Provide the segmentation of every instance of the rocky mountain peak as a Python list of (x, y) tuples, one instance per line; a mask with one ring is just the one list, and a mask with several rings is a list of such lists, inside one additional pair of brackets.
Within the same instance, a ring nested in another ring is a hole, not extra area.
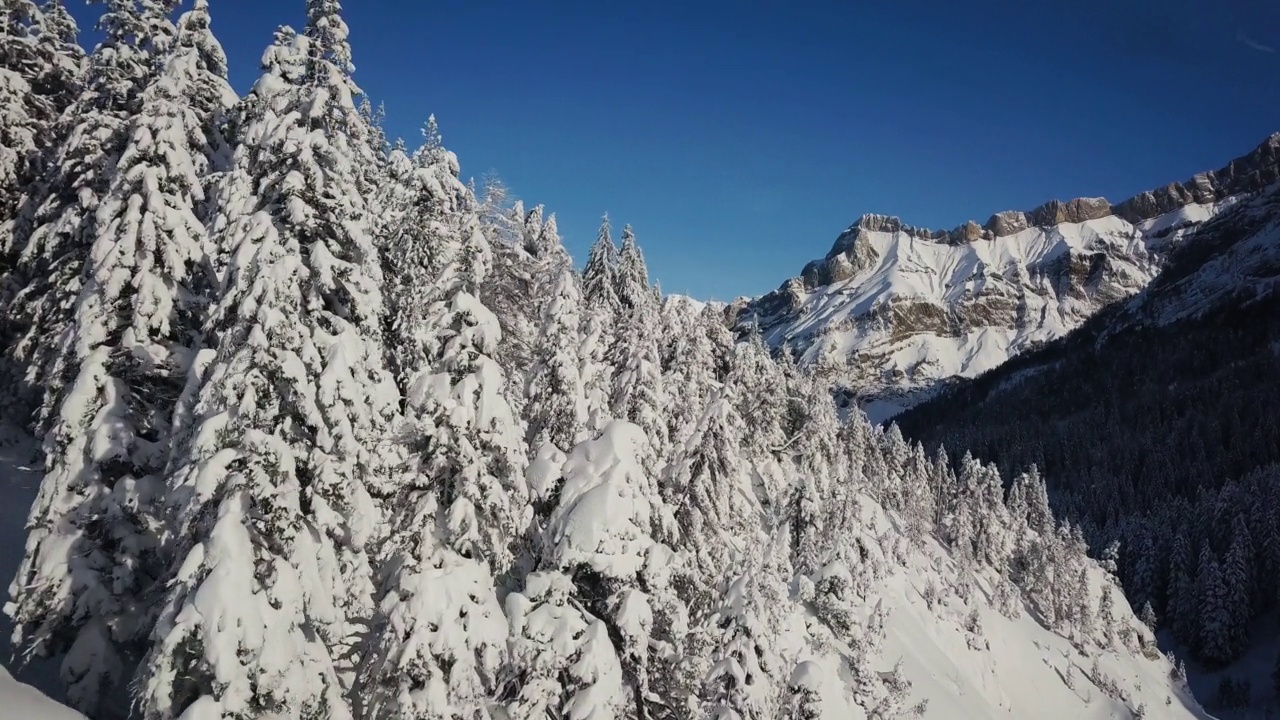
[(911, 225), (896, 216), (872, 213), (863, 214), (839, 236), (824, 258), (809, 263), (799, 276), (807, 290), (849, 279), (865, 266), (865, 251), (857, 249), (865, 233), (899, 233), (915, 239), (950, 245), (959, 245), (1011, 236), (1032, 228), (1044, 228), (1069, 223), (1079, 223), (1116, 216), (1132, 224), (1137, 224), (1191, 205), (1212, 203), (1225, 198), (1256, 191), (1280, 179), (1280, 133), (1275, 133), (1250, 152), (1217, 170), (1200, 173), (1187, 180), (1144, 192), (1115, 205), (1101, 197), (1082, 197), (1065, 201), (1051, 200), (1029, 211), (1008, 210), (996, 213), (981, 225), (971, 220), (951, 230), (935, 230)]
[(864, 388), (877, 392), (928, 388), (953, 376), (977, 374), (1026, 349), (1065, 334), (1104, 306), (1140, 291), (1161, 269), (1167, 252), (1202, 223), (1239, 198), (1280, 181), (1280, 132), (1224, 166), (1135, 196), (1115, 205), (1100, 197), (1053, 200), (1028, 211), (996, 212), (983, 225), (971, 220), (949, 231), (911, 226), (895, 216), (866, 213), (839, 235), (829, 252), (773, 292), (746, 303), (735, 303), (728, 311), (741, 325), (755, 325), (775, 345), (787, 344), (810, 357), (844, 354)]

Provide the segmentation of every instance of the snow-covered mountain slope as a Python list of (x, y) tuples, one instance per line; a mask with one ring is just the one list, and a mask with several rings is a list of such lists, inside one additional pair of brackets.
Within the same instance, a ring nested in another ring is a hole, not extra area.
[(895, 217), (864, 215), (838, 238), (829, 253), (772, 293), (734, 307), (732, 313), (739, 328), (757, 325), (773, 346), (789, 345), (811, 364), (825, 363), (845, 376), (876, 421), (921, 400), (949, 378), (977, 376), (1024, 351), (1066, 334), (1100, 309), (1137, 292), (1158, 274), (1167, 255), (1188, 233), (1239, 199), (1280, 177), (1280, 134), (1275, 134), (1248, 154), (1219, 169), (1112, 205), (1102, 197), (1050, 202), (1030, 212), (1000, 212), (980, 226), (972, 221), (950, 232), (913, 228)]
[[(1118, 570), (1128, 596), (1138, 608), (1149, 602), (1161, 628), (1201, 681), (1193, 684), (1199, 699), (1223, 717), (1259, 717), (1280, 708), (1272, 671), (1280, 666), (1274, 621), (1277, 615), (1276, 576), (1280, 555), (1272, 530), (1280, 513), (1280, 387), (1276, 383), (1280, 359), (1280, 181), (1206, 222), (1170, 259), (1161, 274), (1137, 295), (1100, 313), (1067, 336), (974, 379), (963, 381), (894, 419), (904, 434), (929, 446), (965, 447), (1010, 469), (1037, 465), (1051, 484), (1056, 511), (1080, 522), (1096, 548), (1115, 540), (1123, 550)], [(1219, 634), (1202, 630), (1218, 621), (1202, 590), (1200, 568), (1234, 557), (1230, 612), (1231, 644), (1214, 646)], [(1250, 708), (1232, 715), (1217, 686), (1220, 680), (1251, 681)], [(1173, 582), (1183, 576), (1197, 578), (1197, 586)]]
[[(859, 618), (867, 626), (883, 625), (884, 638), (875, 651), (872, 666), (885, 669), (897, 667), (910, 686), (905, 705), (925, 708), (922, 717), (955, 720), (978, 720), (1003, 717), (1060, 720), (1094, 718), (1208, 718), (1166, 657), (1158, 652), (1150, 631), (1139, 623), (1118, 589), (1108, 595), (1114, 602), (1113, 646), (1099, 640), (1107, 631), (1100, 617), (1090, 633), (1078, 633), (1068, 638), (1047, 629), (1020, 597), (1010, 601), (1015, 609), (1000, 608), (999, 579), (988, 567), (971, 575), (939, 543), (927, 538), (920, 544), (908, 542), (896, 517), (886, 514), (871, 498), (863, 498), (857, 546), (870, 555), (865, 566), (885, 568), (884, 575), (873, 579)], [(811, 664), (809, 681), (822, 687), (823, 718), (862, 718), (852, 698), (859, 690), (847, 682), (847, 647), (820, 633), (820, 621), (812, 611), (800, 610), (790, 617), (780, 651)], [(1112, 583), (1095, 564), (1086, 569), (1092, 601), (1096, 606), (1104, 588)], [(971, 582), (967, 601), (957, 590)]]

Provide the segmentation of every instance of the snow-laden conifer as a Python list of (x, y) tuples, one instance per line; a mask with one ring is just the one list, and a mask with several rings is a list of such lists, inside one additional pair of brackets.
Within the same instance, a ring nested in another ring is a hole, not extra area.
[(527, 214), (521, 201), (512, 199), (509, 192), (495, 176), (485, 177), (484, 197), (479, 210), (482, 231), (488, 240), (492, 251), (491, 271), (479, 291), (480, 300), (499, 317), (504, 340), (498, 349), (496, 358), (504, 371), (513, 408), (520, 417), (524, 415), (523, 405), (527, 374), (533, 363), (534, 347), (541, 325), (540, 306), (537, 296), (539, 261), (525, 248)]
[(355, 692), (365, 718), (489, 718), (498, 697), (497, 679), (506, 664), (508, 627), (499, 598), (513, 563), (513, 545), (524, 536), (528, 517), (528, 496), (523, 477), (525, 459), (517, 422), (508, 403), (503, 373), (494, 356), (502, 338), (499, 320), (476, 296), (489, 268), (491, 254), (469, 190), (460, 182), (455, 158), (440, 146), (432, 125), (425, 146), (414, 156), (419, 195), (389, 247), (392, 325), (387, 342), (396, 347), (397, 372), (405, 386), (406, 426), (399, 431), (407, 462), (394, 474), (389, 496), (388, 538), (380, 599), (363, 654)]
[(1195, 581), (1197, 568), (1192, 564), (1192, 557), (1187, 538), (1182, 532), (1174, 536), (1169, 559), (1169, 577), (1167, 591), (1167, 599), (1164, 621), (1172, 630), (1175, 636), (1184, 642), (1191, 643), (1196, 641), (1199, 627), (1198, 618), (1199, 601)]
[(1248, 629), (1253, 617), (1252, 598), (1255, 592), (1253, 570), (1255, 563), (1253, 543), (1247, 526), (1242, 516), (1237, 516), (1232, 529), (1232, 539), (1222, 567), (1223, 582), (1226, 590), (1228, 613), (1230, 618), (1228, 640), (1235, 655), (1244, 651), (1248, 643)]
[(120, 8), (112, 22), (134, 34), (110, 40), (139, 44), (127, 53), (116, 46), (110, 53), (137, 54), (130, 69), (141, 93), (119, 117), (132, 113), (115, 132), (123, 139), (111, 174), (73, 245), (88, 241), (85, 258), (66, 260), (82, 266), (78, 294), (51, 357), (59, 381), (46, 394), (43, 413), (51, 427), (45, 441), (46, 473), (39, 502), (33, 507), (27, 556), (15, 582), (15, 613), (38, 653), (67, 651), (63, 675), (71, 702), (90, 713), (136, 655), (149, 630), (148, 587), (158, 573), (163, 532), (153, 502), (167, 462), (173, 414), (202, 321), (203, 265), (208, 245), (198, 216), (210, 168), (221, 159), (224, 148), (217, 126), (233, 97), (225, 79), (225, 61), (209, 30), (205, 3), (185, 16), (176, 43), (166, 4), (148, 3), (140, 14)]
[(743, 456), (745, 425), (737, 413), (734, 394), (741, 390), (731, 385), (725, 385), (715, 390), (703, 408), (701, 416), (683, 441), (674, 448), (664, 484), (680, 526), (682, 545), (688, 549), (700, 575), (711, 578), (728, 566), (735, 557), (748, 552), (756, 541), (762, 514), (753, 485), (753, 467)]
[(656, 303), (647, 303), (630, 311), (624, 324), (618, 328), (616, 338), (610, 352), (611, 364), (615, 371), (610, 408), (613, 417), (626, 420), (640, 426), (647, 437), (645, 466), (653, 472), (668, 448), (669, 434), (666, 412), (668, 398), (664, 384), (659, 353), (659, 330)]
[(598, 235), (590, 250), (583, 272), (584, 297), (589, 306), (602, 308), (608, 318), (605, 323), (612, 326), (617, 320), (621, 305), (617, 292), (615, 276), (617, 271), (618, 257), (618, 249), (612, 239), (609, 218), (604, 215)]
[(668, 336), (673, 336), (669, 371), (664, 380), (668, 392), (672, 398), (679, 398), (679, 402), (672, 403), (667, 410), (669, 434), (674, 442), (679, 442), (697, 420), (701, 410), (706, 404), (716, 380), (718, 361), (712, 339), (713, 328), (701, 313), (687, 319), (686, 323), (681, 324), (668, 319), (665, 323)]
[[(55, 138), (55, 124), (60, 114), (76, 98), (84, 54), (76, 43), (76, 25), (59, 0), (51, 0), (40, 7), (32, 0), (6, 0), (0, 19), (0, 225), (11, 220), (28, 185), (39, 178), (43, 165), (42, 155)], [(10, 231), (4, 233), (1, 259), (10, 253)]]
[(1215, 666), (1223, 665), (1232, 659), (1237, 649), (1232, 646), (1236, 640), (1230, 603), (1230, 594), (1224, 583), (1219, 563), (1212, 549), (1206, 544), (1201, 550), (1195, 583), (1199, 617), (1199, 653), (1209, 663)]
[[(642, 308), (647, 312), (657, 312), (658, 296), (651, 284), (646, 263), (631, 226), (625, 225), (622, 234), (622, 242), (617, 254), (616, 264), (613, 269), (613, 285), (620, 305), (625, 314), (630, 314)], [(602, 226), (600, 244), (607, 240), (607, 218), (606, 225)], [(602, 252), (607, 252), (607, 248), (602, 248)]]
[(825, 502), (836, 498), (833, 489), (839, 487), (837, 480), (840, 476), (837, 466), (839, 459), (836, 445), (839, 432), (839, 422), (832, 399), (823, 382), (809, 379), (805, 384), (805, 414), (791, 449), (794, 454), (795, 465), (791, 490), (790, 517), (795, 568), (798, 573), (807, 574), (817, 570), (819, 561), (829, 548), (829, 544), (834, 538), (824, 529)]
[[(784, 662), (778, 651), (781, 629), (780, 612), (785, 606), (786, 585), (770, 562), (757, 560), (744, 563), (742, 573), (731, 575), (715, 611), (709, 618), (710, 664), (698, 696), (705, 716), (717, 720), (770, 720), (776, 717), (780, 706)], [(764, 561), (772, 555), (772, 550), (766, 550)]]
[(512, 720), (540, 720), (544, 718), (580, 718), (584, 720), (612, 720), (625, 715), (635, 696), (624, 683), (621, 664), (604, 621), (591, 615), (575, 597), (577, 591), (568, 575), (556, 570), (529, 574), (522, 591), (508, 596), (506, 606), (511, 628), (511, 672), (505, 683), (505, 707)]
[(39, 8), (30, 0), (11, 0), (3, 7), (0, 23), (0, 417), (16, 426), (26, 425), (40, 399), (40, 388), (27, 379), (26, 357), (39, 340), (25, 335), (31, 317), (24, 301), (14, 303), (38, 269), (20, 262), (20, 252), (30, 234), (39, 205), (44, 201), (50, 173), (50, 151), (59, 145), (59, 136), (69, 125), (58, 121), (61, 114), (79, 94), (85, 54), (76, 41), (77, 26), (59, 0), (48, 0)]
[(588, 613), (606, 622), (631, 698), (627, 714), (652, 715), (654, 709), (679, 700), (674, 689), (684, 686), (679, 660), (687, 628), (687, 613), (673, 582), (680, 570), (678, 556), (664, 538), (675, 536), (674, 517), (660, 496), (657, 484), (642, 467), (642, 459), (650, 454), (642, 428), (626, 421), (613, 421), (597, 437), (578, 444), (564, 464), (558, 505), (549, 521), (543, 556), (545, 565), (574, 577), (576, 598)]
[(582, 363), (579, 374), (583, 382), (587, 429), (593, 433), (599, 431), (611, 418), (611, 410), (613, 386), (613, 370), (609, 360), (609, 348), (612, 329), (609, 320), (612, 316), (603, 306), (587, 303), (582, 310), (583, 325), (581, 330), (582, 346), (579, 354)]
[(424, 129), (423, 145), (409, 158), (398, 160), (397, 172), (404, 174), (401, 202), (396, 203), (396, 220), (386, 227), (382, 257), (383, 271), (386, 283), (384, 332), (390, 367), (403, 396), (408, 397), (416, 377), (430, 367), (437, 349), (436, 328), (429, 326), (432, 308), (453, 289), (448, 283), (472, 282), (459, 274), (473, 271), (455, 265), (449, 277), (442, 276), (451, 263), (460, 263), (464, 237), (469, 243), (471, 234), (478, 231), (478, 222), (466, 188), (458, 179), (459, 168), (454, 154), (443, 149), (435, 123), (430, 121)]
[[(81, 275), (89, 261), (88, 251), (99, 231), (94, 217), (114, 176), (115, 167), (128, 137), (127, 125), (159, 62), (155, 53), (157, 42), (149, 36), (154, 24), (129, 0), (109, 0), (97, 26), (104, 37), (88, 59), (80, 92), (48, 133), (59, 142), (47, 150), (47, 172), (25, 188), (17, 213), (3, 231), (9, 257), (14, 258), (4, 312), (8, 325), (6, 351), (13, 366), (23, 368), (22, 386), (38, 389), (46, 397), (59, 397), (63, 387), (73, 379), (76, 368), (56, 363), (70, 342), (69, 327), (76, 301), (82, 288)], [(36, 418), (37, 434), (43, 434), (51, 424), (51, 403)]]
[[(534, 363), (527, 381), (525, 415), (527, 419), (526, 439), (530, 448), (536, 449), (549, 442), (565, 453), (585, 436), (588, 418), (587, 393), (582, 374), (585, 362), (582, 356), (582, 302), (578, 278), (568, 254), (559, 243), (558, 237), (552, 236), (539, 262), (548, 287), (545, 298), (539, 301), (542, 307), (542, 323), (536, 343)], [(554, 215), (547, 224), (554, 227)]]
[[(528, 254), (535, 259), (541, 259), (544, 247), (542, 242), (545, 232), (546, 221), (550, 219), (545, 217), (545, 206), (539, 204), (528, 210), (524, 218), (521, 229), (521, 245)], [(555, 233), (554, 222), (551, 233)], [(557, 235), (554, 240), (559, 240)]]
[(283, 718), (347, 718), (342, 674), (354, 622), (369, 615), (373, 597), (367, 548), (381, 522), (368, 490), (382, 463), (374, 445), (395, 413), (397, 394), (382, 361), (380, 271), (357, 178), (358, 167), (368, 160), (367, 128), (356, 110), (346, 26), (334, 1), (307, 2), (307, 29), (302, 36), (282, 27), (264, 58), (264, 72), (244, 102), (229, 195), (237, 202), (220, 206), (218, 246), (228, 259), (220, 298), (207, 329), (218, 342), (212, 362), (201, 376), (192, 427), (175, 445), (167, 493), (179, 546), (149, 660), (139, 681), (141, 707), (146, 718), (171, 718), (190, 706), (199, 718), (270, 714)]
[(731, 382), (740, 389), (735, 398), (739, 414), (747, 424), (748, 453), (757, 458), (767, 455), (780, 448), (790, 439), (785, 435), (784, 420), (788, 404), (787, 386), (778, 367), (759, 333), (752, 330), (746, 339), (735, 347), (730, 363)]

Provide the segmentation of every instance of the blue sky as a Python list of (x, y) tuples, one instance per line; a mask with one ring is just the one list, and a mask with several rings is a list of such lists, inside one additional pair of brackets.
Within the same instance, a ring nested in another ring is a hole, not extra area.
[[(347, 0), (359, 84), (387, 107), (389, 133), (415, 141), (423, 119), (435, 112), (447, 146), (458, 153), (466, 177), (497, 171), (521, 198), (554, 211), (571, 252), (581, 261), (603, 214), (634, 226), (653, 275), (667, 291), (721, 299), (769, 291), (826, 251), (839, 232), (864, 212), (894, 213), (913, 225), (948, 228), (1005, 209), (1029, 209), (1048, 199), (1100, 194), (1114, 200), (1226, 163), (1280, 128), (1280, 7), (1274, 0), (1079, 0), (1069, 3), (1040, 0), (908, 0), (880, 3), (699, 0), (645, 3)], [(275, 25), (302, 22), (303, 0), (211, 0), (214, 28), (228, 52), (235, 88), (247, 90)], [(92, 12), (74, 7), (86, 29)]]

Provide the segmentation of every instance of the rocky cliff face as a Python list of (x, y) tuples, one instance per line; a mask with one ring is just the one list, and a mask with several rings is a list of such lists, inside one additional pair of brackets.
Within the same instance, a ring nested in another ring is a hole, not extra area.
[(1161, 270), (1166, 255), (1185, 235), (1235, 201), (1280, 180), (1280, 136), (1278, 132), (1246, 155), (1221, 168), (1134, 197), (1114, 205), (1101, 197), (1049, 202), (1031, 211), (1001, 211), (980, 225), (972, 221), (948, 232), (911, 227), (895, 217), (866, 214), (839, 236), (830, 251), (772, 293), (730, 307), (731, 320), (741, 329), (757, 326), (771, 344), (790, 347), (804, 362), (841, 376), (874, 419), (882, 419), (928, 396), (951, 378), (979, 375), (1018, 353), (1064, 335), (1101, 308), (1137, 293)]

